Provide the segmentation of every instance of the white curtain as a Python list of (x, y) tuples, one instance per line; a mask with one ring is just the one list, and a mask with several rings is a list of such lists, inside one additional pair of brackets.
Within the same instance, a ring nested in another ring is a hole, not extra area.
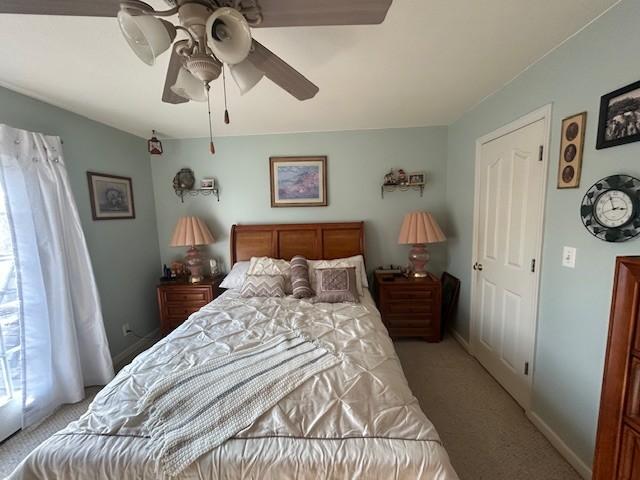
[(0, 180), (5, 197), (18, 280), (21, 364), (22, 428), (35, 424), (50, 414), (61, 404), (78, 402), (84, 398), (84, 386), (107, 384), (113, 377), (113, 368), (106, 337), (97, 289), (83, 231), (68, 179), (59, 138), (0, 125)]

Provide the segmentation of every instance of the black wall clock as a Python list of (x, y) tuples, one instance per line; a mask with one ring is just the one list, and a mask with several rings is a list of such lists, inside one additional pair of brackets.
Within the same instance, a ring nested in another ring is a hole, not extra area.
[(597, 181), (586, 193), (582, 201), (581, 210), (582, 222), (590, 233), (602, 240), (610, 242), (622, 242), (635, 237), (640, 234), (640, 180), (627, 175), (613, 175)]

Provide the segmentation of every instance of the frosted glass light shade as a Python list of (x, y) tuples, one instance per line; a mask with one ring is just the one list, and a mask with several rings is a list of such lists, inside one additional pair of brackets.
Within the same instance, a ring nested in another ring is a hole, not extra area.
[(214, 243), (215, 239), (206, 225), (203, 220), (198, 217), (192, 216), (184, 216), (179, 219), (174, 230), (170, 244), (172, 247), (204, 245)]
[(187, 99), (199, 102), (205, 102), (207, 99), (204, 83), (199, 80), (185, 68), (181, 67), (177, 76), (176, 83), (172, 86), (170, 88), (175, 94)]
[(398, 244), (411, 244), (415, 245), (422, 244), (444, 242), (446, 238), (433, 216), (428, 212), (410, 212), (405, 215), (398, 240)]
[(243, 95), (250, 90), (263, 78), (264, 74), (247, 59), (242, 62), (234, 65), (230, 65), (229, 68), (232, 76), (240, 91), (241, 95)]
[(249, 25), (243, 15), (235, 9), (226, 7), (216, 9), (213, 14), (208, 17), (206, 24), (206, 29), (208, 45), (219, 60), (230, 65), (237, 64), (245, 60), (251, 49), (252, 41)]
[(156, 58), (170, 47), (176, 35), (175, 27), (171, 23), (153, 16), (144, 14), (140, 15), (132, 15), (127, 9), (123, 9), (118, 12), (117, 17), (123, 36), (136, 55), (144, 62), (149, 65), (153, 65)]

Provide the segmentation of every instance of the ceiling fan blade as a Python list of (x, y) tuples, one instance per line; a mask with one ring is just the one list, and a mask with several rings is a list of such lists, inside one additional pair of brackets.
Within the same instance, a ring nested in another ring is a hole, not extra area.
[(268, 49), (254, 39), (252, 45), (252, 49), (247, 58), (253, 65), (264, 73), (264, 75), (293, 96), (300, 100), (306, 100), (315, 96), (319, 90), (318, 87)]
[(184, 62), (183, 57), (176, 52), (176, 49), (183, 44), (188, 43), (184, 39), (183, 41), (179, 41), (174, 44), (167, 71), (165, 83), (162, 98), (162, 102), (173, 104), (179, 104), (188, 102), (189, 100), (173, 92), (171, 88), (176, 82), (180, 68), (182, 67)]
[(258, 0), (263, 19), (257, 27), (311, 26), (330, 25), (350, 25), (379, 24), (383, 22), (391, 5), (392, 0)]
[(0, 3), (0, 13), (19, 14), (54, 15), (86, 16), (105, 17), (115, 17), (120, 7), (120, 0), (2, 0)]

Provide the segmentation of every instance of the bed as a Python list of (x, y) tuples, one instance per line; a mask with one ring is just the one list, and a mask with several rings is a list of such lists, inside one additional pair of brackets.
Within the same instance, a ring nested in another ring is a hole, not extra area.
[[(330, 345), (341, 354), (343, 360), (339, 366), (322, 371), (308, 380), (223, 444), (200, 457), (178, 476), (184, 479), (416, 479), (453, 480), (457, 477), (435, 428), (423, 413), (409, 388), (392, 344), (369, 292), (365, 290), (361, 303), (313, 303), (288, 296), (283, 298), (242, 298), (237, 290), (229, 290), (191, 316), (185, 323), (125, 367), (97, 396), (83, 416), (50, 438), (28, 456), (11, 475), (9, 479), (91, 479), (95, 478), (146, 479), (164, 478), (165, 474), (157, 469), (144, 429), (128, 420), (126, 415), (150, 386), (173, 373), (189, 369), (210, 359), (251, 348), (282, 332), (293, 328)], [(231, 260), (235, 262), (258, 256), (289, 259), (299, 253), (311, 259), (334, 259), (364, 254), (364, 227), (362, 222), (346, 223), (271, 225), (235, 225), (231, 232)]]

